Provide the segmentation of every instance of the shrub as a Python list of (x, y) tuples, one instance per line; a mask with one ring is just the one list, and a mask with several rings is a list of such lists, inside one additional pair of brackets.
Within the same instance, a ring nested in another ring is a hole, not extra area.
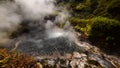
[(120, 0), (115, 0), (111, 1), (111, 3), (106, 7), (108, 8), (106, 8), (108, 13), (113, 17), (111, 18), (114, 18), (118, 20), (120, 20), (120, 13), (119, 15), (120, 9)]
[(94, 43), (98, 43), (97, 44), (99, 43), (100, 45), (104, 45), (102, 46), (101, 47), (109, 49), (109, 50), (113, 50), (113, 51), (118, 49), (118, 50), (120, 49), (119, 45), (120, 39), (119, 41), (120, 35), (120, 22), (116, 20), (107, 18), (106, 17), (102, 17), (98, 16), (100, 17), (95, 17), (90, 19), (86, 19), (72, 18), (70, 20), (71, 23), (77, 31), (82, 32), (84, 37), (87, 38), (89, 38), (90, 41)]
[(103, 17), (96, 17), (91, 19), (93, 19), (93, 24), (91, 24), (91, 28), (90, 32), (89, 37), (91, 40), (94, 40), (94, 42), (99, 42), (104, 44), (102, 45), (106, 45), (106, 47), (111, 48), (113, 50), (115, 50), (115, 48), (120, 48), (119, 45), (120, 39), (119, 41), (120, 35), (120, 22), (116, 20), (112, 19), (110, 19)]
[(120, 20), (120, 13), (119, 15), (120, 9), (120, 0), (99, 0), (98, 3), (97, 7), (93, 12), (94, 15), (97, 16), (101, 16), (108, 17), (113, 19)]
[(91, 28), (90, 23), (91, 25), (90, 21), (92, 20), (86, 19), (81, 19), (73, 17), (73, 18), (70, 19), (71, 24), (73, 25), (76, 30), (83, 33), (85, 37), (87, 37)]

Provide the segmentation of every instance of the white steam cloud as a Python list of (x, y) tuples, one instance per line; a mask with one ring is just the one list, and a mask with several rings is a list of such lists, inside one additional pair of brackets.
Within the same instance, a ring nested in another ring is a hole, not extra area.
[[(31, 20), (35, 21), (35, 20), (39, 21), (43, 20), (45, 16), (47, 16), (51, 15), (55, 13), (58, 13), (58, 17), (57, 15), (54, 21), (49, 21), (48, 20), (46, 25), (45, 22), (41, 22), (44, 23), (46, 28), (45, 32), (46, 30), (46, 34), (47, 36), (45, 37), (51, 38), (62, 37), (60, 36), (66, 37), (74, 41), (75, 36), (74, 31), (67, 20), (67, 18), (71, 15), (69, 15), (68, 11), (63, 8), (63, 9), (59, 9), (62, 10), (61, 12), (57, 12), (57, 8), (58, 10), (59, 8), (54, 5), (54, 1), (52, 0), (14, 0), (14, 2), (6, 2), (2, 4), (0, 4), (0, 40), (2, 40), (2, 41), (6, 42), (6, 40), (9, 40), (8, 36), (9, 32), (15, 30), (18, 25), (24, 20)], [(63, 26), (62, 28), (57, 26), (56, 27), (56, 23)], [(1, 44), (1, 41), (0, 42)]]
[(7, 38), (8, 32), (14, 30), (18, 24), (19, 24), (21, 20), (21, 16), (14, 12), (18, 9), (17, 8), (16, 5), (13, 3), (7, 3), (5, 4), (0, 4), (0, 43), (8, 41), (10, 39)]
[(31, 19), (36, 20), (41, 19), (45, 16), (51, 14), (55, 11), (55, 7), (54, 6), (53, 1), (49, 0), (15, 0), (18, 5), (20, 6), (22, 14), (24, 15), (24, 18), (29, 19)]
[(13, 2), (8, 1), (1, 3), (0, 4), (0, 43), (3, 42), (5, 42), (9, 40), (9, 38), (7, 37), (10, 31), (16, 30), (15, 29), (18, 25), (18, 24), (22, 22), (22, 20), (26, 19), (31, 20), (39, 20), (43, 18), (44, 18), (44, 16), (51, 14), (55, 11), (55, 7), (54, 6), (53, 1), (49, 0), (16, 0)]

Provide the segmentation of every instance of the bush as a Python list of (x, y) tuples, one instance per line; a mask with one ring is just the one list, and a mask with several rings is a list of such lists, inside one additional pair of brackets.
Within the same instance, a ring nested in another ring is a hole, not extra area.
[(115, 50), (115, 48), (120, 48), (119, 45), (120, 39), (119, 41), (120, 35), (120, 22), (116, 20), (112, 19), (110, 19), (103, 17), (96, 17), (94, 18), (93, 19), (93, 24), (91, 24), (91, 29), (89, 35), (90, 40), (92, 40), (94, 42), (100, 42), (100, 45), (102, 42), (102, 44), (107, 46), (105, 47), (111, 48), (109, 49)]
[(70, 19), (71, 24), (72, 24), (77, 31), (82, 32), (85, 37), (87, 37), (91, 28), (90, 23), (91, 25), (90, 21), (92, 20), (87, 19), (87, 20), (85, 19), (81, 19), (73, 17), (73, 18)]
[(108, 17), (113, 19), (120, 20), (120, 13), (119, 15), (120, 9), (120, 0), (101, 0), (99, 1), (98, 2), (97, 8), (93, 11), (93, 14), (96, 16), (101, 16)]
[(106, 50), (106, 48), (110, 50), (114, 50), (113, 51), (118, 49), (119, 51), (120, 47), (119, 45), (120, 39), (119, 41), (120, 35), (120, 22), (116, 20), (107, 18), (106, 17), (102, 17), (98, 16), (100, 17), (95, 17), (90, 19), (86, 19), (72, 18), (70, 20), (71, 24), (73, 25), (76, 30), (83, 33), (84, 38), (88, 38), (91, 42), (96, 43), (98, 44), (96, 45), (102, 45), (101, 47), (105, 48)]
[(108, 13), (113, 17), (111, 18), (114, 18), (118, 20), (120, 20), (120, 13), (119, 15), (120, 9), (120, 0), (114, 0), (106, 7), (108, 8), (106, 8)]

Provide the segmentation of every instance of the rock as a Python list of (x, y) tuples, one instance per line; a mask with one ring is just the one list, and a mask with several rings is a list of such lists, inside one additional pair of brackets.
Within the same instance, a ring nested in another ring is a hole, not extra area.
[(69, 59), (72, 58), (72, 54), (65, 54), (65, 58)]
[(86, 58), (88, 56), (86, 54), (82, 53), (81, 54), (78, 52), (73, 52), (73, 58), (81, 59), (82, 58)]
[(38, 68), (43, 68), (42, 64), (41, 63), (37, 63)]
[(51, 59), (46, 62), (50, 65), (55, 65), (55, 60)]
[(92, 67), (98, 67), (102, 68), (102, 67), (98, 61), (94, 60), (88, 60), (88, 64)]
[(79, 52), (73, 52), (73, 58), (81, 58), (82, 57)]
[(77, 62), (74, 60), (73, 59), (70, 63), (71, 68), (75, 68), (77, 66)]
[(71, 60), (70, 65), (72, 68), (84, 68), (86, 63), (87, 63), (87, 55), (83, 53), (75, 52), (73, 52), (73, 55)]
[(60, 64), (56, 64), (56, 68), (60, 68)]

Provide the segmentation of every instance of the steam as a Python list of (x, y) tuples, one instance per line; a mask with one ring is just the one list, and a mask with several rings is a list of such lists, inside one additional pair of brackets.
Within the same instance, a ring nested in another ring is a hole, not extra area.
[(13, 3), (6, 3), (4, 4), (0, 4), (0, 43), (5, 42), (9, 40), (7, 37), (8, 33), (9, 32), (15, 29), (18, 24), (19, 24), (21, 20), (21, 16), (16, 13), (17, 8), (15, 4)]
[(45, 16), (51, 14), (55, 12), (55, 8), (53, 2), (54, 1), (48, 0), (15, 0), (18, 5), (20, 6), (21, 10), (22, 13), (25, 19), (28, 19), (37, 20), (41, 19)]
[(16, 0), (13, 2), (7, 1), (0, 4), (0, 41), (1, 39), (0, 43), (3, 42), (5, 42), (9, 40), (8, 36), (9, 32), (10, 32), (16, 29), (18, 25), (23, 21), (21, 20), (27, 20), (25, 19), (30, 20), (40, 20), (44, 18), (44, 16), (51, 14), (55, 11), (55, 7), (54, 6), (53, 1), (49, 0)]
[[(75, 33), (72, 27), (68, 21), (66, 22), (65, 23), (63, 27), (64, 28), (60, 28), (60, 27), (55, 25), (55, 24), (50, 21), (47, 21), (46, 26), (46, 33), (48, 38), (52, 38), (65, 37), (69, 39), (71, 41), (75, 41), (76, 37), (77, 36), (73, 33)], [(64, 21), (64, 20), (63, 19), (63, 21)], [(60, 22), (60, 24), (61, 24), (61, 23)]]
[[(76, 34), (75, 36), (74, 31), (73, 29), (69, 23), (69, 21), (67, 20), (70, 16), (67, 10), (64, 9), (66, 8), (61, 8), (57, 7), (54, 5), (54, 1), (52, 0), (16, 0), (13, 2), (7, 2), (0, 5), (0, 25), (1, 23), (0, 28), (0, 40), (5, 40), (3, 39), (10, 41), (9, 37), (8, 36), (9, 32), (16, 30), (20, 23), (21, 23), (26, 20), (31, 22), (26, 22), (30, 27), (34, 27), (39, 28), (37, 29), (33, 29), (33, 31), (31, 30), (32, 33), (29, 34), (25, 36), (18, 36), (20, 37), (16, 39), (18, 40), (22, 40), (22, 42), (23, 42), (27, 41), (32, 42), (28, 40), (32, 40), (33, 43), (36, 43), (36, 48), (41, 46), (41, 42), (42, 44), (44, 41), (61, 37), (63, 38), (63, 37), (68, 39), (71, 43), (71, 40), (73, 43), (76, 38)], [(47, 16), (53, 15), (53, 16), (56, 14), (55, 18), (53, 19), (55, 20), (49, 20), (51, 19), (45, 20), (46, 15)], [(34, 21), (37, 21), (37, 25), (34, 24)], [(14, 48), (16, 49), (18, 46), (18, 45)], [(55, 43), (53, 42), (48, 42), (51, 43)], [(42, 29), (40, 33), (40, 29)], [(31, 36), (34, 35), (35, 37)], [(63, 11), (58, 11), (61, 10)], [(36, 39), (37, 37), (37, 41)], [(39, 41), (40, 40), (42, 41)]]

